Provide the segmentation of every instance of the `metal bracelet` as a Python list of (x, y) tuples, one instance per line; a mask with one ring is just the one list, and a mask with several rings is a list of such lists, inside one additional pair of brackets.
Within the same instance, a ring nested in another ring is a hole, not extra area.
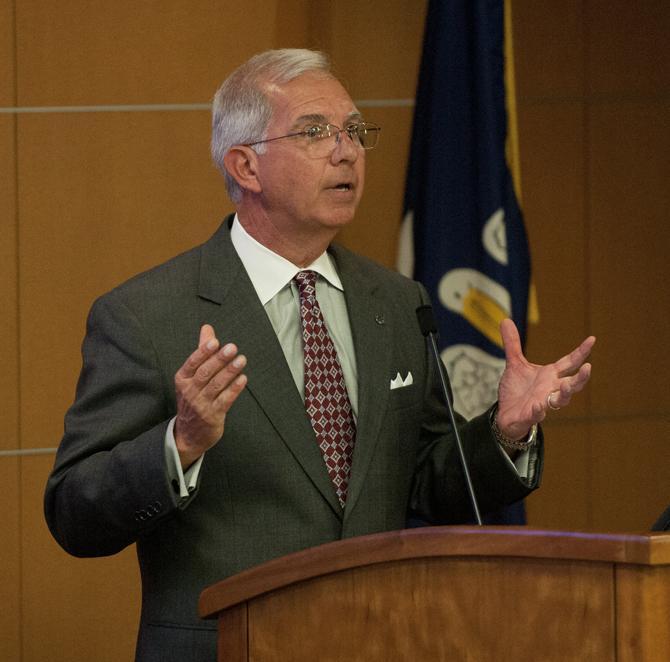
[(521, 440), (513, 440), (503, 434), (498, 425), (496, 419), (497, 407), (492, 413), (490, 421), (491, 423), (491, 428), (498, 443), (505, 447), (516, 450), (526, 450), (534, 446), (537, 441), (537, 424), (533, 424), (526, 438)]

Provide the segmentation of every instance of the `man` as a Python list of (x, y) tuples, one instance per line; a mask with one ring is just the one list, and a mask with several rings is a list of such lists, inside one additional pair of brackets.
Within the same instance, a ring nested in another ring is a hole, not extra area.
[[(365, 149), (374, 146), (380, 128), (365, 121), (321, 54), (302, 50), (261, 53), (232, 74), (214, 100), (213, 153), (237, 210), (207, 243), (127, 282), (95, 302), (89, 318), (76, 400), (66, 417), (65, 433), (46, 492), (45, 513), (53, 535), (68, 552), (80, 556), (112, 554), (136, 541), (143, 586), (142, 616), (137, 649), (137, 660), (214, 660), (215, 625), (197, 620), (197, 598), (203, 587), (252, 565), (300, 549), (346, 537), (401, 528), (409, 511), (427, 520), (462, 521), (472, 516), (433, 366), (416, 322), (415, 309), (427, 301), (421, 286), (332, 244), (337, 231), (352, 220), (363, 190)], [(508, 361), (496, 409), (463, 425), (463, 434), (482, 510), (525, 497), (539, 483), (541, 449), (534, 427), (550, 408), (564, 407), (589, 378), (591, 338), (555, 364), (535, 367), (522, 356), (515, 327), (509, 320), (502, 327)]]

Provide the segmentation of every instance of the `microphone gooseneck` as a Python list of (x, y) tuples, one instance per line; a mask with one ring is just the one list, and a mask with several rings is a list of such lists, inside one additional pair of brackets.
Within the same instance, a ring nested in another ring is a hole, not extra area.
[(472, 483), (469, 470), (456, 420), (450, 395), (449, 380), (445, 367), (440, 357), (437, 344), (437, 327), (431, 305), (422, 305), (416, 309), (417, 318), (421, 332), (426, 338), (428, 343), (431, 348), (440, 377), (444, 398), (446, 402), (450, 420), (454, 434), (467, 487), (470, 499), (477, 523), (480, 527), (482, 523), (477, 500)]

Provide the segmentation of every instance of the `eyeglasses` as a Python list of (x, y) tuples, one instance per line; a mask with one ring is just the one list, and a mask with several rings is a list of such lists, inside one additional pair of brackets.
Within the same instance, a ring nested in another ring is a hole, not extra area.
[[(307, 146), (315, 156), (327, 156), (341, 140), (342, 133), (346, 133), (355, 146), (367, 150), (372, 149), (378, 144), (381, 127), (375, 124), (366, 122), (351, 123), (344, 129), (332, 124), (317, 124), (309, 126), (304, 130), (273, 138), (252, 142), (245, 145), (251, 147), (255, 145), (266, 143), (287, 138), (295, 138), (302, 137), (305, 141)], [(328, 139), (334, 138), (333, 143)]]

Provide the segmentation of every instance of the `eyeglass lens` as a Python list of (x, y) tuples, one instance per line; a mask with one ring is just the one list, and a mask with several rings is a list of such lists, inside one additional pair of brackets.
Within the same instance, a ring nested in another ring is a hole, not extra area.
[(358, 123), (347, 127), (343, 129), (333, 125), (327, 125), (324, 133), (324, 137), (329, 136), (335, 136), (337, 143), (341, 139), (342, 133), (346, 133), (355, 144), (360, 146), (364, 149), (370, 149), (376, 146), (381, 128), (376, 125), (369, 123)]

